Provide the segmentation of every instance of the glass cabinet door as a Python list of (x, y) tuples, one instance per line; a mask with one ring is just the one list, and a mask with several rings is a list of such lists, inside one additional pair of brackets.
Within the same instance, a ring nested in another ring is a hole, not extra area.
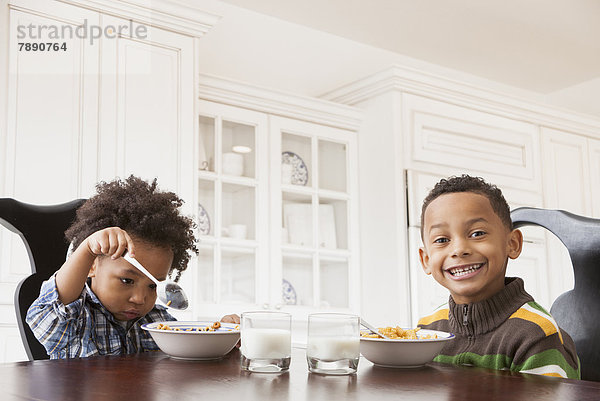
[(358, 285), (357, 246), (352, 239), (354, 218), (355, 183), (350, 180), (350, 164), (354, 143), (353, 133), (300, 121), (277, 117), (270, 117), (271, 162), (272, 202), (273, 207), (271, 227), (273, 233), (282, 233), (272, 237), (271, 265), (280, 267), (272, 276), (274, 282), (279, 279), (283, 287), (272, 291), (272, 303), (291, 311), (295, 309), (311, 309), (358, 310)]
[(197, 306), (200, 316), (216, 311), (216, 304), (228, 308), (226, 313), (236, 313), (248, 309), (253, 309), (267, 301), (268, 272), (260, 271), (259, 266), (267, 265), (268, 247), (268, 230), (262, 223), (268, 216), (267, 133), (266, 115), (237, 108), (201, 101), (199, 105), (199, 133), (197, 151), (197, 196), (198, 206), (197, 219), (200, 253), (197, 262)]

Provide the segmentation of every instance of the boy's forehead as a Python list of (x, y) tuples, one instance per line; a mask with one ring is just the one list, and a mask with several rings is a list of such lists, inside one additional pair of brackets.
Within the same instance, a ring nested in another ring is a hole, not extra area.
[[(451, 217), (467, 217), (468, 214), (473, 213), (491, 214), (499, 218), (493, 210), (491, 203), (487, 197), (481, 194), (472, 192), (454, 192), (440, 195), (429, 204), (424, 212), (423, 219), (423, 225), (426, 226), (439, 223), (432, 220), (444, 220)], [(448, 215), (449, 212), (458, 213), (458, 215)]]

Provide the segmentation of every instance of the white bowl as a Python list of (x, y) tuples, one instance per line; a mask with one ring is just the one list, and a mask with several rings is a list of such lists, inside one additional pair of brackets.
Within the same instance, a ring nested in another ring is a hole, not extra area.
[[(213, 321), (165, 321), (143, 324), (142, 329), (149, 331), (152, 337), (160, 349), (167, 354), (174, 358), (192, 360), (202, 360), (217, 359), (222, 357), (232, 350), (240, 338), (239, 324), (221, 323), (221, 327), (215, 331), (196, 331), (197, 329), (201, 329), (212, 326)], [(157, 329), (158, 324), (168, 325), (172, 330), (167, 330)], [(192, 328), (194, 331), (184, 331)], [(180, 332), (172, 329), (179, 328)]]
[(422, 329), (418, 331), (418, 336), (437, 335), (437, 339), (420, 339), (416, 340), (396, 339), (391, 340), (387, 339), (363, 337), (360, 338), (360, 351), (364, 358), (370, 361), (377, 366), (399, 368), (412, 368), (421, 366), (431, 361), (439, 354), (446, 342), (455, 338), (454, 334), (440, 331)]

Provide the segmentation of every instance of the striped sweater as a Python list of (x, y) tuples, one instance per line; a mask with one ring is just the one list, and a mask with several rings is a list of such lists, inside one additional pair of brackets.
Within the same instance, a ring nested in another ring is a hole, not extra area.
[(455, 340), (447, 342), (435, 361), (443, 363), (478, 366), (487, 368), (569, 378), (580, 379), (579, 362), (572, 339), (566, 332), (560, 329), (550, 314), (537, 304), (525, 290), (523, 280), (519, 278), (506, 278), (506, 284), (503, 290), (486, 300), (470, 304), (456, 304), (451, 296), (448, 303), (429, 316), (420, 319), (418, 326), (423, 328), (451, 332), (456, 335)]

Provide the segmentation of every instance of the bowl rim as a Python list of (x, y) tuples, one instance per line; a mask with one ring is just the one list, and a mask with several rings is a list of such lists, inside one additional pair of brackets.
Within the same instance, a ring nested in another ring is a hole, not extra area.
[(220, 322), (222, 327), (214, 331), (185, 331), (167, 330), (157, 329), (158, 324), (163, 324), (171, 326), (200, 327), (206, 327), (207, 325), (211, 325), (215, 322), (214, 320), (192, 321), (179, 321), (175, 320), (173, 321), (159, 321), (143, 324), (141, 328), (152, 333), (167, 333), (172, 334), (195, 335), (201, 334), (202, 335), (229, 335), (233, 334), (240, 335), (240, 324)]
[(448, 341), (453, 339), (456, 337), (453, 333), (436, 330), (425, 329), (421, 329), (418, 333), (429, 334), (434, 334), (441, 335), (442, 337), (427, 339), (388, 339), (384, 338), (360, 337), (360, 341), (376, 342), (391, 343), (420, 343), (433, 342)]

